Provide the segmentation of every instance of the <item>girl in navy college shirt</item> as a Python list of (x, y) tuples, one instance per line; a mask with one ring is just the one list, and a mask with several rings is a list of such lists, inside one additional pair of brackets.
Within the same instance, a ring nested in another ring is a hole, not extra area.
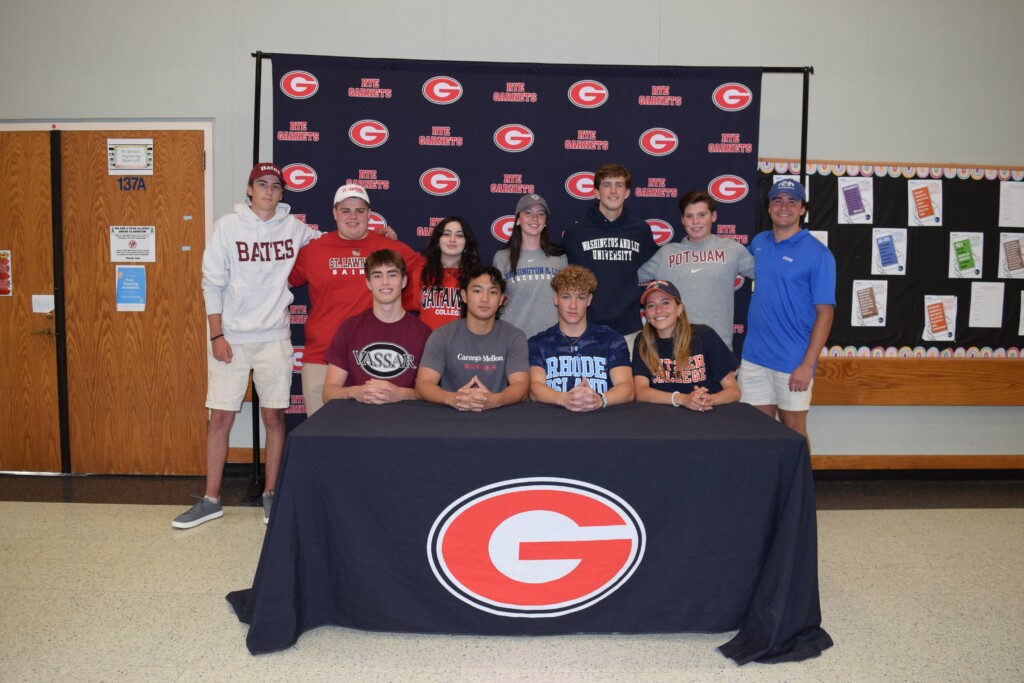
[(713, 329), (706, 325), (690, 325), (678, 291), (672, 283), (662, 280), (652, 282), (641, 298), (646, 323), (634, 346), (632, 364), (637, 401), (667, 404), (701, 412), (711, 410), (716, 405), (739, 401), (740, 391), (734, 372), (740, 363)]

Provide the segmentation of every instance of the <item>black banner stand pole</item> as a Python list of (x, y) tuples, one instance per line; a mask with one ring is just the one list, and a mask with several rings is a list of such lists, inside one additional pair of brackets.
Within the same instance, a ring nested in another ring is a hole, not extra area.
[[(252, 450), (253, 465), (248, 489), (243, 501), (254, 504), (260, 501), (264, 482), (260, 467), (260, 411), (258, 394), (253, 383), (251, 392)], [(262, 67), (263, 53), (257, 52), (253, 55), (256, 59), (255, 74), (254, 136), (253, 141), (253, 165), (259, 163), (259, 139), (261, 119), (260, 114)]]

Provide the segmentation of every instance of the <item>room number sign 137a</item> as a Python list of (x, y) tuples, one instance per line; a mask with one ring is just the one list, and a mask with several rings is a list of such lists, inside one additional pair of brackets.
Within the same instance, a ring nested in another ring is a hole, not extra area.
[(117, 182), (120, 190), (125, 191), (135, 191), (140, 190), (144, 191), (147, 190), (145, 180), (143, 177), (134, 176), (118, 177)]

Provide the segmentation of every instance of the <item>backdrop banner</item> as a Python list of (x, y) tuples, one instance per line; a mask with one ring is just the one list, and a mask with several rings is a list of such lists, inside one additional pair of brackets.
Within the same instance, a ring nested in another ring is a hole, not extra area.
[[(482, 258), (488, 262), (509, 238), (518, 196), (535, 192), (544, 196), (550, 207), (550, 227), (554, 241), (593, 201), (593, 171), (603, 163), (623, 163), (632, 173), (631, 211), (648, 220), (659, 244), (682, 238), (677, 199), (692, 189), (705, 189), (718, 199), (718, 232), (746, 244), (754, 233), (757, 210), (757, 160), (761, 69), (755, 68), (525, 64), (351, 58), (273, 54), (274, 161), (283, 169), (292, 212), (323, 231), (336, 229), (331, 211), (336, 188), (352, 182), (366, 187), (372, 202), (371, 228), (392, 225), (401, 240), (420, 251), (434, 226), (450, 214), (466, 218), (480, 242)], [(300, 368), (308, 300), (299, 289), (293, 309), (293, 339)], [(738, 282), (737, 330), (743, 330), (750, 287)], [(293, 391), (293, 414), (304, 414), (300, 390)]]

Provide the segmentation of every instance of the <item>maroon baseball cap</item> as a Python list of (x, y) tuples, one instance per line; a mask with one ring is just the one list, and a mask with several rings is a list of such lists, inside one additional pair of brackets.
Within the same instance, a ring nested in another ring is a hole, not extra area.
[(266, 162), (260, 162), (254, 166), (249, 176), (248, 182), (251, 183), (258, 178), (269, 175), (272, 175), (276, 177), (284, 184), (282, 172), (277, 166), (272, 163)]

